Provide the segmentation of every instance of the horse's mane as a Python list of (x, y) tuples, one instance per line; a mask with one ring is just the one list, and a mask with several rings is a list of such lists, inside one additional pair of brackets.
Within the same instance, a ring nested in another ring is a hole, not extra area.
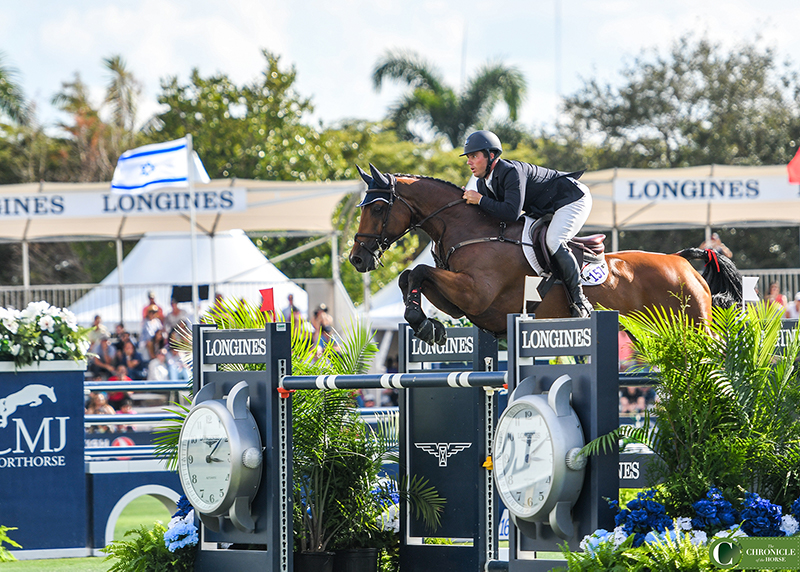
[(454, 183), (449, 181), (433, 177), (419, 175), (407, 174), (393, 174), (397, 178), (410, 178), (420, 180), (427, 180), (443, 184), (454, 189), (459, 192), (463, 192), (463, 189)]

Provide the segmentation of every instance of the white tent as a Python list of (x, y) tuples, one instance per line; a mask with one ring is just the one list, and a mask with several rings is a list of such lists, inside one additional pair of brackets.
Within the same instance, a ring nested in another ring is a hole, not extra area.
[[(108, 324), (120, 321), (120, 298), (123, 306), (123, 318), (126, 328), (137, 332), (142, 322), (142, 310), (148, 302), (147, 294), (151, 289), (155, 294), (157, 302), (167, 313), (173, 286), (190, 286), (192, 282), (191, 263), (192, 258), (189, 232), (146, 233), (124, 260), (120, 269), (115, 269), (97, 286), (70, 307), (81, 324), (90, 324), (97, 313)], [(281, 311), (286, 306), (288, 294), (293, 294), (294, 304), (306, 315), (308, 311), (308, 296), (305, 290), (292, 282), (270, 262), (240, 229), (215, 233), (213, 238), (206, 235), (197, 235), (198, 284), (209, 286), (208, 298), (200, 306), (201, 313), (212, 302), (216, 293), (222, 294), (224, 298), (244, 299), (256, 305), (261, 303), (260, 289), (273, 288), (275, 307)], [(191, 302), (180, 305), (191, 314)]]

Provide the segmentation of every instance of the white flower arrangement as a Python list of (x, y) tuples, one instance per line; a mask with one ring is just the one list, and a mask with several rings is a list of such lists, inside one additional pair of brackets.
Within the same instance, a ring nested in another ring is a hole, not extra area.
[(25, 366), (43, 361), (66, 360), (84, 361), (90, 344), (86, 336), (90, 329), (78, 327), (75, 315), (70, 310), (55, 307), (43, 301), (29, 303), (24, 310), (0, 307), (0, 361), (13, 361), (17, 367)]

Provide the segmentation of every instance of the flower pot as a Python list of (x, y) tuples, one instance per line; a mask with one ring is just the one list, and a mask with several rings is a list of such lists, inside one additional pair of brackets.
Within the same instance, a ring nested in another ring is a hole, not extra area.
[(345, 549), (336, 551), (336, 555), (334, 561), (333, 572), (377, 572), (379, 551), (377, 548), (358, 548), (356, 549)]
[(294, 552), (294, 572), (333, 572), (334, 560), (335, 552)]

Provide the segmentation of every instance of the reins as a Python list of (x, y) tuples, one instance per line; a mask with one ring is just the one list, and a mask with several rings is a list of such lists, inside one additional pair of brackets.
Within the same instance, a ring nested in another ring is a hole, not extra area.
[[(440, 207), (417, 222), (413, 222), (417, 215), (414, 208), (397, 191), (397, 183), (394, 175), (386, 174), (390, 179), (390, 188), (385, 190), (388, 197), (388, 207), (383, 218), (380, 234), (368, 233), (356, 233), (354, 241), (372, 254), (375, 261), (382, 266), (381, 258), (383, 253), (390, 248), (392, 244), (410, 232), (415, 230), (440, 213), (452, 207), (467, 202), (462, 198), (452, 201)], [(441, 251), (441, 238), (446, 230), (446, 222), (433, 254), (437, 267), (449, 270), (449, 259), (455, 251), (465, 246), (476, 244), (492, 242), (506, 242), (519, 246), (523, 245), (530, 246), (534, 245), (504, 236), (507, 224), (501, 221), (499, 236), (470, 239), (458, 243), (450, 248), (443, 259), (437, 254)], [(391, 211), (396, 200), (402, 202), (411, 213), (411, 222), (405, 231), (393, 239), (384, 235)], [(376, 239), (377, 249), (372, 251), (359, 237)]]

